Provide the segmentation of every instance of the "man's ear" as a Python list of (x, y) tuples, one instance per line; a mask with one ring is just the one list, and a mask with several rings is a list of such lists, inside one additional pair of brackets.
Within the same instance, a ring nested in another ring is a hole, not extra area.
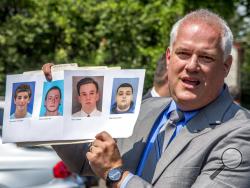
[(97, 95), (96, 100), (98, 102), (100, 98), (100, 95), (98, 91), (96, 97)]
[(169, 46), (166, 51), (166, 62), (167, 66), (166, 66), (167, 68), (170, 61), (171, 52)]
[(232, 63), (233, 59), (232, 55), (229, 55), (224, 63), (223, 67), (224, 65), (224, 70), (225, 76), (223, 77), (227, 77), (227, 76), (230, 70)]

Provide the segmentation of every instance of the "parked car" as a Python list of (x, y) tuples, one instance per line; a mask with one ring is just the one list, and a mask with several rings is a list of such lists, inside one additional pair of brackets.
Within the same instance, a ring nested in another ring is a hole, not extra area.
[(51, 147), (19, 147), (15, 144), (11, 143), (7, 144), (2, 144), (2, 137), (1, 139), (3, 121), (4, 101), (0, 101), (0, 188), (65, 188), (85, 188), (85, 179), (69, 172), (65, 165), (59, 158)]

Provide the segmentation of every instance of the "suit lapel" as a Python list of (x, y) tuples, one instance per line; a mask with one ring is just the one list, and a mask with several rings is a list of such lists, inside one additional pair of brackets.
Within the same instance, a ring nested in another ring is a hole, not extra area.
[[(121, 142), (122, 148), (120, 148), (123, 153), (123, 160), (126, 161), (125, 166), (126, 164), (125, 168), (130, 169), (132, 173), (135, 173), (135, 171), (137, 167), (138, 166), (134, 164), (139, 164), (141, 157), (151, 130), (155, 122), (161, 113), (166, 109), (169, 104), (170, 99), (153, 99), (148, 100), (149, 102), (145, 102), (144, 106), (142, 107), (141, 112), (143, 114), (140, 114), (136, 123), (133, 133), (133, 135), (127, 139), (123, 139)], [(131, 159), (133, 159), (133, 162), (131, 162)]]
[[(143, 115), (145, 117), (138, 119), (138, 120), (135, 127), (134, 133), (131, 138), (133, 139), (137, 139), (138, 141), (138, 138), (144, 142), (146, 142), (152, 128), (154, 124), (159, 116), (168, 106), (170, 102), (167, 102), (167, 104), (165, 99), (164, 102), (157, 108), (152, 107), (154, 106), (147, 106), (147, 113)], [(169, 99), (168, 101), (170, 101)]]
[[(192, 139), (209, 131), (209, 124), (206, 118), (203, 113), (199, 113), (199, 115), (194, 117), (180, 132), (166, 149), (162, 155), (160, 159), (157, 164), (154, 176), (153, 175), (152, 183), (154, 184), (160, 176), (164, 170), (168, 167), (175, 158), (182, 152)], [(196, 124), (201, 125), (199, 130), (198, 131), (194, 125), (198, 125)]]
[(224, 91), (215, 101), (210, 104), (205, 108), (201, 109), (197, 115), (192, 119), (188, 123), (180, 132), (168, 147), (162, 155), (160, 159), (157, 164), (155, 172), (152, 181), (153, 185), (158, 179), (164, 171), (171, 163), (175, 159), (176, 159), (181, 152), (185, 150), (187, 145), (195, 138), (206, 133), (216, 126), (222, 123), (224, 115), (226, 111), (232, 103), (232, 99), (228, 91), (227, 86)]

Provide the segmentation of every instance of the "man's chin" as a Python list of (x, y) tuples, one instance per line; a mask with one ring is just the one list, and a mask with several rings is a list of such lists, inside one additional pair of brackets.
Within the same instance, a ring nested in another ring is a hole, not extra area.
[(57, 109), (52, 109), (48, 110), (48, 111), (52, 113), (57, 112)]
[(25, 109), (25, 107), (18, 107), (17, 109), (20, 111), (24, 111)]
[(129, 107), (130, 106), (118, 106), (118, 109), (121, 111), (127, 111)]

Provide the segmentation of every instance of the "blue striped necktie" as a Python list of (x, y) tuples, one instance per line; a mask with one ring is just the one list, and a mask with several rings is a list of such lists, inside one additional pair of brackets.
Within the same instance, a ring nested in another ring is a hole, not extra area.
[(170, 115), (166, 123), (162, 125), (160, 125), (161, 128), (159, 132), (147, 157), (141, 177), (145, 180), (149, 182), (151, 182), (151, 181), (153, 177), (157, 162), (158, 162), (161, 155), (168, 145), (169, 145), (173, 138), (176, 128), (176, 124), (182, 120), (184, 116), (182, 112), (177, 110), (173, 110), (175, 111), (170, 112)]
[[(160, 132), (157, 137), (158, 141), (160, 146), (162, 146), (161, 149), (161, 155), (164, 152), (168, 145), (169, 145), (176, 135), (176, 131), (178, 122), (182, 121), (184, 118), (184, 113), (179, 110), (175, 110), (171, 112), (170, 115), (168, 122), (162, 128), (160, 131)], [(161, 133), (162, 130), (164, 133), (164, 137), (160, 135)]]

